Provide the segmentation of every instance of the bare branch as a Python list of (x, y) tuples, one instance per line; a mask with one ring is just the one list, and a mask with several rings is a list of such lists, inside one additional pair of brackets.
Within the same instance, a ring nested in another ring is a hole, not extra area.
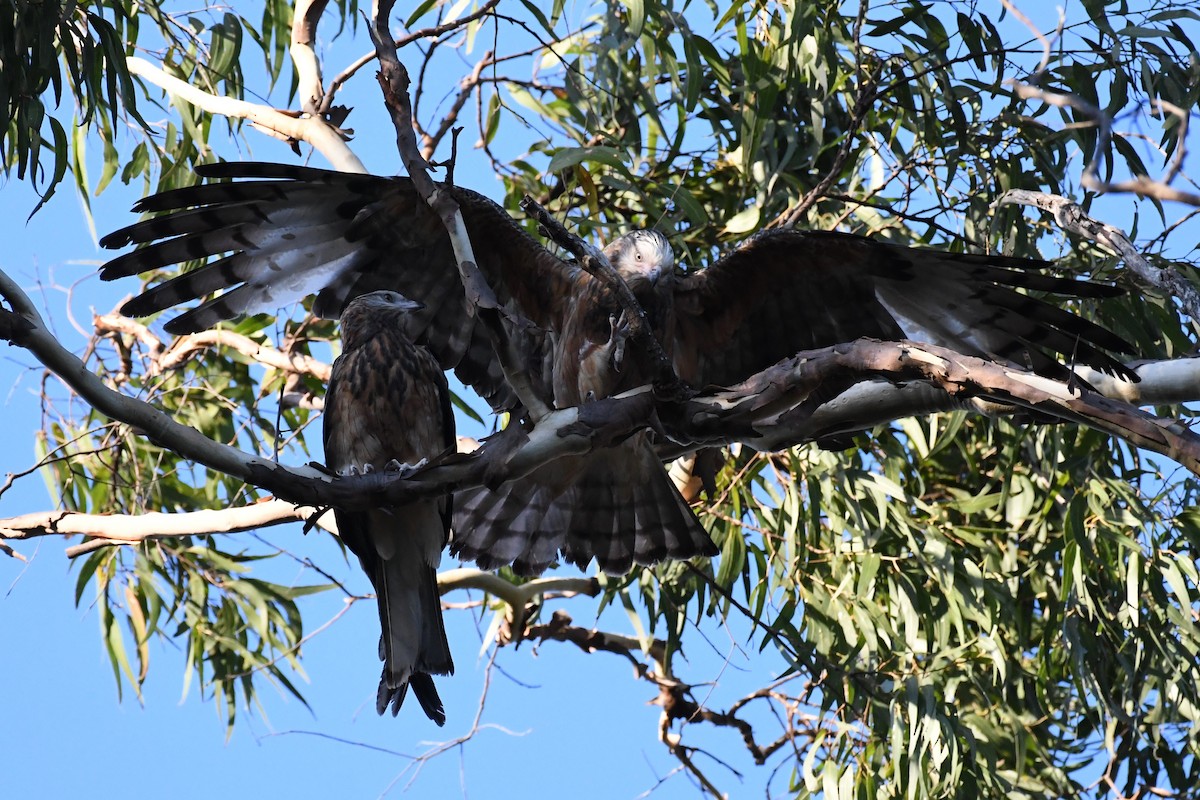
[(322, 153), (336, 169), (348, 172), (365, 173), (367, 169), (348, 147), (342, 134), (319, 116), (311, 116), (288, 112), (228, 97), (220, 97), (201, 90), (168, 74), (160, 68), (139, 57), (130, 57), (127, 62), (129, 71), (162, 88), (168, 93), (211, 113), (238, 119), (245, 119), (262, 132), (288, 142), (306, 142)]
[[(1073, 94), (1050, 92), (1029, 84), (1014, 82), (1014, 91), (1021, 99), (1037, 99), (1050, 105), (1073, 108), (1094, 121), (1099, 129), (1095, 148), (1081, 177), (1081, 183), (1087, 189), (1100, 193), (1111, 193), (1124, 192), (1164, 201), (1174, 201), (1200, 207), (1200, 194), (1178, 190), (1168, 184), (1178, 173), (1182, 155), (1177, 149), (1176, 158), (1168, 168), (1163, 179), (1155, 180), (1142, 174), (1131, 180), (1118, 183), (1111, 183), (1101, 180), (1097, 174), (1112, 137), (1112, 120), (1098, 107)], [(1176, 107), (1156, 100), (1155, 105), (1160, 110), (1168, 110), (1186, 121), (1186, 114)], [(1184, 147), (1181, 134), (1178, 148)]]
[(297, 94), (300, 99), (303, 113), (315, 117), (321, 115), (318, 107), (323, 95), (321, 69), (320, 62), (316, 55), (313, 45), (317, 38), (317, 27), (329, 0), (298, 0), (295, 7), (291, 34), (290, 53), (297, 75), (298, 88)]
[(435, 132), (431, 134), (424, 134), (422, 138), (421, 155), (428, 161), (432, 160), (436, 150), (442, 140), (455, 124), (462, 109), (473, 92), (480, 83), (483, 70), (495, 63), (493, 51), (488, 51), (483, 58), (476, 65), (471, 74), (463, 79), (460, 84), (459, 91)]
[[(0, 539), (17, 540), (49, 535), (94, 537), (101, 545), (132, 544), (152, 539), (216, 533), (233, 533), (307, 519), (318, 509), (277, 500), (268, 500), (248, 506), (181, 513), (146, 512), (138, 515), (87, 514), (68, 511), (47, 511), (0, 519)], [(67, 551), (68, 556), (73, 557), (80, 554), (72, 548)]]
[(592, 629), (588, 629), (573, 625), (571, 616), (560, 609), (555, 611), (548, 623), (528, 626), (524, 631), (514, 625), (516, 637), (501, 632), (500, 645), (514, 640), (553, 641), (573, 643), (586, 653), (607, 652), (623, 656), (634, 664), (636, 673), (641, 677), (651, 674), (639, 663), (633, 652), (644, 652), (662, 671), (667, 647), (666, 641), (651, 638), (647, 646), (635, 637)]
[[(435, 37), (460, 29), (491, 13), (499, 3), (499, 0), (489, 0), (473, 12), (453, 21), (415, 31), (394, 40), (394, 46), (398, 49), (419, 39)], [(319, 113), (326, 113), (332, 105), (335, 95), (346, 82), (362, 68), (377, 58), (377, 51), (372, 51), (359, 57), (333, 79), (319, 106)]]
[(1060, 37), (1065, 21), (1065, 12), (1061, 5), (1058, 9), (1059, 19), (1053, 39), (1046, 36), (1009, 0), (1002, 0), (1002, 5), (1032, 32), (1033, 36), (1043, 45), (1043, 56), (1037, 68), (1030, 77), (1030, 83), (1037, 84), (1049, 65), (1051, 57), (1053, 43)]
[(374, 8), (370, 30), (380, 63), (379, 81), (397, 134), (397, 147), (414, 187), (425, 203), (441, 218), (450, 239), (469, 306), (485, 325), (507, 382), (534, 421), (544, 417), (551, 411), (534, 390), (527, 370), (505, 329), (505, 320), (517, 325), (530, 324), (502, 307), (478, 268), (463, 216), (451, 193), (439, 188), (428, 175), (429, 165), (418, 150), (412, 120), (408, 72), (400, 61), (394, 44), (388, 33), (387, 20), (392, 4), (387, 0)]
[(1200, 320), (1200, 291), (1177, 271), (1171, 268), (1157, 268), (1150, 264), (1133, 245), (1122, 231), (1111, 225), (1100, 222), (1087, 215), (1080, 206), (1061, 196), (1016, 189), (1005, 192), (993, 205), (1016, 204), (1031, 205), (1051, 213), (1059, 227), (1095, 242), (1122, 258), (1129, 269), (1146, 282), (1179, 299), (1185, 310), (1193, 319)]
[(168, 347), (146, 326), (128, 317), (114, 313), (94, 316), (93, 324), (98, 335), (123, 334), (132, 335), (149, 349), (149, 362), (146, 368), (147, 374), (153, 376), (178, 368), (191, 359), (194, 354), (212, 347), (223, 347), (231, 349), (261, 364), (290, 374), (311, 376), (327, 382), (332, 368), (329, 364), (306, 355), (285, 352), (268, 343), (256, 341), (247, 336), (227, 330), (217, 329), (176, 337)]

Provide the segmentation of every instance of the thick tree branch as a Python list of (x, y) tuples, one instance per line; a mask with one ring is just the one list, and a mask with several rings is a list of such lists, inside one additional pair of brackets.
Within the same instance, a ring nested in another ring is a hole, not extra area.
[(313, 46), (317, 38), (317, 27), (329, 0), (298, 0), (294, 10), (289, 52), (296, 70), (298, 87), (297, 92), (303, 113), (316, 118), (322, 118), (323, 114), (319, 107), (323, 96), (321, 66)]
[[(735, 387), (681, 401), (656, 396), (646, 387), (576, 408), (554, 411), (526, 432), (511, 426), (470, 455), (449, 455), (414, 473), (381, 471), (358, 477), (337, 477), (315, 467), (288, 467), (213, 441), (146, 404), (113, 390), (51, 336), (22, 290), (0, 271), (0, 293), (15, 311), (0, 310), (0, 336), (30, 351), (100, 413), (138, 429), (151, 440), (185, 457), (274, 493), (279, 499), (310, 506), (333, 506), (353, 510), (396, 505), (466, 487), (517, 479), (558, 458), (607, 447), (655, 420), (679, 452), (742, 441), (761, 450), (775, 450), (846, 430), (858, 430), (888, 419), (931, 411), (929, 393), (917, 394), (915, 406), (891, 405), (882, 416), (868, 399), (877, 391), (894, 400), (897, 392), (886, 384), (860, 384), (864, 381), (925, 382), (937, 387), (940, 409), (985, 400), (1031, 409), (1058, 418), (1085, 424), (1166, 455), (1200, 475), (1200, 438), (1179, 423), (1154, 417), (1128, 405), (1091, 392), (1077, 393), (1064, 384), (1011, 368), (926, 345), (865, 340), (801, 354), (778, 363)], [(830, 388), (862, 393), (841, 407), (814, 399), (819, 385), (825, 398)], [(1196, 367), (1200, 359), (1163, 366), (1168, 373)], [(1157, 402), (1145, 383), (1140, 388), (1143, 402)], [(1173, 393), (1181, 387), (1177, 378), (1168, 385)], [(1150, 374), (1159, 367), (1142, 367)]]

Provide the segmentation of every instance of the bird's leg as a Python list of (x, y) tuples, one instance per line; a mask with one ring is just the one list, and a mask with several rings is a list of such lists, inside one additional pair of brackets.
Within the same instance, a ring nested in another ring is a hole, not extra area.
[(620, 373), (623, 362), (626, 343), (632, 332), (632, 328), (626, 310), (622, 309), (619, 315), (610, 315), (610, 323), (611, 333), (609, 342), (611, 365), (614, 371)]

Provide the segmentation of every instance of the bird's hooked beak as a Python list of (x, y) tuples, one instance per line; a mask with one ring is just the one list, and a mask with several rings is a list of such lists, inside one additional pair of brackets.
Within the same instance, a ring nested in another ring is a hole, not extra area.
[(409, 298), (394, 290), (378, 290), (362, 296), (360, 300), (369, 306), (382, 307), (397, 311), (408, 312), (416, 312), (426, 307), (423, 303)]
[(421, 302), (411, 299), (397, 293), (393, 293), (397, 299), (393, 304), (395, 308), (409, 312), (419, 311), (425, 308), (425, 304)]

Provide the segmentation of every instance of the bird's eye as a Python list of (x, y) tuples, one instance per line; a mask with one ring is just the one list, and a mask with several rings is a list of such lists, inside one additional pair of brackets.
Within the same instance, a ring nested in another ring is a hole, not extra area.
[(636, 260), (641, 261), (643, 257), (641, 253), (639, 252), (635, 253)]

